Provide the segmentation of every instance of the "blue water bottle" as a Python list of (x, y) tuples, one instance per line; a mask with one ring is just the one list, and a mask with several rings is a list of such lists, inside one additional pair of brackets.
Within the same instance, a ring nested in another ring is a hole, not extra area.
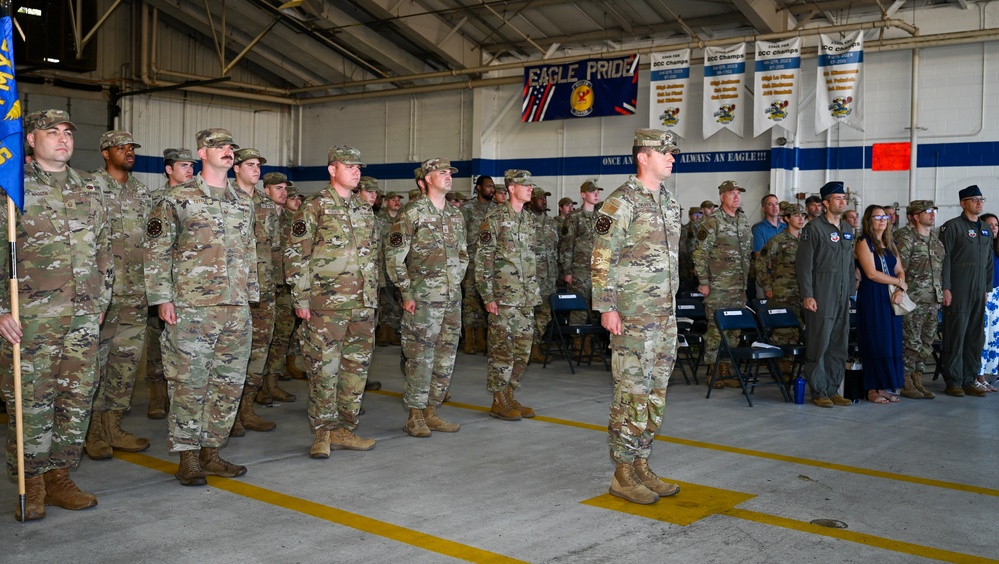
[(804, 403), (806, 383), (805, 379), (799, 375), (793, 382), (794, 390), (794, 403), (798, 405), (803, 405)]

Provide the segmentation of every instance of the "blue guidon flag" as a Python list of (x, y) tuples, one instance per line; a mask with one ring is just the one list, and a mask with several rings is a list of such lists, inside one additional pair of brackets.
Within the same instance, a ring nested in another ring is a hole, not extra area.
[(19, 209), (23, 211), (24, 199), (24, 164), (22, 132), (21, 106), (16, 88), (11, 17), (7, 16), (0, 19), (0, 30), (3, 34), (0, 38), (0, 115), (2, 119), (0, 123), (0, 186), (7, 194)]
[(639, 54), (634, 54), (622, 57), (601, 59), (589, 59), (557, 65), (542, 65), (525, 68), (522, 111), (522, 122), (532, 122), (616, 115), (631, 115), (635, 113), (637, 104)]

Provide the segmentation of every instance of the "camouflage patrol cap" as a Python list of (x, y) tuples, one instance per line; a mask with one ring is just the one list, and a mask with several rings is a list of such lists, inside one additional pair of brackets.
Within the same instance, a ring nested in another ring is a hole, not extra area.
[(400, 192), (390, 191), (384, 196), (384, 200), (388, 200), (396, 198), (402, 198), (403, 196)]
[(551, 194), (550, 192), (546, 191), (541, 187), (535, 186), (532, 192), (532, 198), (537, 198), (550, 196)]
[(452, 192), (448, 192), (445, 196), (446, 201), (461, 201), (463, 202), (468, 200), (469, 198), (465, 195), (459, 192), (458, 193)]
[(297, 198), (301, 199), (302, 197), (297, 188), (289, 181), (287, 189), (287, 194), (288, 192), (287, 198)]
[(68, 113), (61, 110), (51, 109), (33, 112), (24, 119), (23, 127), (25, 132), (30, 132), (37, 129), (42, 130), (52, 129), (57, 125), (64, 123), (68, 125), (69, 129), (74, 131), (78, 128), (70, 121)]
[(494, 192), (500, 193), (507, 193), (508, 195), (508, 188), (504, 185), (496, 185), (494, 189)]
[(361, 159), (361, 154), (358, 149), (344, 145), (340, 145), (328, 149), (328, 164), (335, 162), (340, 162), (347, 165), (359, 165), (365, 168), (366, 164)]
[(675, 154), (681, 151), (676, 144), (676, 136), (671, 132), (653, 129), (636, 129), (634, 139), (633, 147), (649, 147), (662, 153), (668, 152)]
[(508, 169), (504, 175), (504, 183), (508, 189), (512, 184), (527, 186), (534, 188), (539, 186), (533, 181), (531, 173), (527, 170), (515, 169)]
[(745, 188), (742, 187), (737, 184), (736, 181), (731, 180), (727, 180), (720, 184), (718, 188), (720, 194), (730, 191), (737, 190), (741, 192), (746, 192)]
[(577, 205), (577, 202), (573, 201), (571, 198), (567, 197), (563, 197), (563, 198), (559, 200), (558, 205), (560, 207), (566, 205)]
[(375, 192), (379, 191), (378, 180), (372, 177), (368, 176), (362, 176), (359, 181), (358, 186), (359, 190), (370, 192)]
[(803, 205), (795, 203), (789, 202), (780, 202), (779, 207), (781, 216), (789, 216), (797, 214), (805, 215), (806, 211)]
[(98, 149), (102, 151), (110, 147), (117, 146), (132, 145), (136, 148), (140, 148), (142, 146), (135, 142), (130, 132), (122, 130), (113, 130), (105, 132), (100, 138)]
[(410, 202), (421, 197), (422, 195), (421, 191), (418, 189), (413, 189), (408, 192), (408, 196)]
[(286, 184), (289, 191), (294, 185), (285, 174), (278, 172), (270, 172), (263, 175), (262, 182), (264, 186), (274, 185), (284, 183)]
[(718, 206), (712, 202), (708, 200), (704, 200), (700, 205), (701, 210), (702, 209), (707, 208), (717, 208)]
[(931, 209), (936, 210), (938, 209), (933, 200), (914, 200), (908, 204), (906, 211), (907, 215), (915, 215)]
[(163, 151), (164, 160), (174, 162), (197, 162), (197, 159), (189, 149), (185, 148), (168, 148)]
[(421, 166), (424, 176), (432, 172), (440, 170), (450, 170), (452, 174), (457, 173), (458, 169), (455, 167), (451, 166), (449, 159), (441, 158), (433, 158), (423, 162)]
[(583, 182), (580, 188), (580, 192), (583, 193), (598, 191), (602, 191), (603, 189), (597, 186), (594, 181), (590, 180), (586, 180), (588, 181)]
[(424, 172), (422, 166), (414, 169), (414, 179), (418, 181), (420, 180), (424, 180), (425, 177)]
[(701, 208), (697, 207), (690, 207), (688, 210), (688, 217), (689, 215), (700, 214), (701, 212)]
[(220, 128), (213, 128), (200, 131), (196, 135), (196, 140), (198, 149), (205, 148), (217, 148), (229, 145), (234, 151), (239, 149), (238, 145), (234, 143), (231, 133), (228, 130)]
[(260, 164), (264, 165), (267, 161), (256, 148), (239, 148), (234, 154), (234, 164), (237, 165), (252, 159), (258, 159)]

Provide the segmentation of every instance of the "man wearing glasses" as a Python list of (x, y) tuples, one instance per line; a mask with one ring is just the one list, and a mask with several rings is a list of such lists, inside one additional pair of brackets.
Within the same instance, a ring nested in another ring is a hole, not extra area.
[(909, 287), (907, 291), (910, 297), (919, 307), (903, 317), (903, 333), (904, 363), (906, 378), (902, 396), (915, 399), (932, 399), (936, 395), (923, 388), (922, 374), (926, 366), (933, 366), (932, 346), (937, 330), (937, 311), (943, 299), (941, 273), (944, 256), (944, 244), (931, 233), (937, 214), (937, 208), (932, 200), (914, 200), (908, 206), (906, 212), (909, 219), (909, 225), (895, 232), (899, 256)]
[(819, 407), (830, 408), (835, 405), (849, 406), (852, 402), (839, 395), (838, 389), (844, 378), (848, 347), (850, 296), (853, 292), (855, 280), (853, 228), (841, 219), (848, 205), (843, 182), (831, 180), (819, 190), (826, 212), (812, 219), (802, 230), (796, 257), (796, 273), (803, 306), (804, 321), (807, 327), (805, 374), (809, 384), (813, 403)]
[(981, 367), (981, 352), (984, 346), (984, 314), (987, 294), (992, 289), (993, 267), (993, 232), (979, 220), (985, 200), (979, 187), (973, 184), (959, 192), (960, 202), (963, 211), (961, 215), (944, 223), (939, 233), (945, 252), (942, 266), (943, 340), (942, 365), (947, 395), (958, 397), (969, 395), (981, 397), (987, 393), (975, 388), (974, 384)]

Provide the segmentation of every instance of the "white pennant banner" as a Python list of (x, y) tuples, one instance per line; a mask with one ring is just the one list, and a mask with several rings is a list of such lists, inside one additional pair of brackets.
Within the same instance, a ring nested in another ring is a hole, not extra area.
[(682, 50), (651, 54), (650, 93), (650, 127), (654, 129), (664, 129), (672, 132), (682, 138), (687, 138), (688, 108), (690, 65), (690, 48)]
[(738, 136), (743, 137), (744, 109), (745, 61), (746, 44), (742, 43), (727, 47), (706, 47), (704, 51), (704, 77), (703, 114), (702, 119), (704, 140), (723, 129), (729, 129)]
[(801, 39), (797, 37), (781, 41), (757, 41), (756, 46), (755, 69), (754, 124), (754, 137), (758, 136), (777, 125), (792, 133), (796, 133), (799, 102), (800, 49)]
[(824, 34), (820, 36), (815, 105), (816, 109), (815, 125), (817, 135), (835, 124), (844, 123), (862, 131), (863, 119), (863, 107), (861, 94), (863, 62), (863, 37), (861, 31), (856, 31), (839, 40)]

